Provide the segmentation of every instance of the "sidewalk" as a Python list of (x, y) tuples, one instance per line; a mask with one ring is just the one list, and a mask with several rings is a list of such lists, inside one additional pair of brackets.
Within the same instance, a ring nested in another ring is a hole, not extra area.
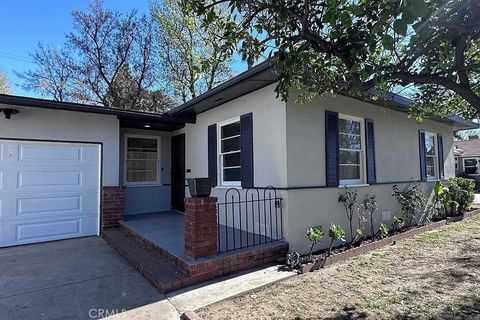
[(209, 305), (238, 295), (290, 277), (297, 274), (293, 271), (285, 271), (280, 268), (283, 266), (272, 266), (262, 269), (236, 274), (232, 276), (221, 278), (198, 285), (186, 288), (164, 295), (165, 299), (157, 302), (134, 309), (107, 318), (105, 319), (118, 320), (128, 319), (137, 320), (178, 319), (182, 313), (188, 310), (192, 311)]

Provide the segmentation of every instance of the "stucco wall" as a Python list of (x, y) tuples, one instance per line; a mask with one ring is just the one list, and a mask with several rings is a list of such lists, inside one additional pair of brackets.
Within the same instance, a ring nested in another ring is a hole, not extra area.
[[(7, 120), (2, 116), (0, 116), (0, 138), (31, 139), (88, 142), (103, 142), (103, 186), (119, 186), (119, 122), (115, 116), (66, 111), (29, 108), (13, 106), (21, 112), (12, 116), (11, 120)], [(0, 107), (7, 107), (4, 105), (0, 105)]]
[[(155, 212), (169, 210), (171, 205), (171, 200), (170, 196), (171, 188), (171, 132), (158, 131), (154, 130), (146, 130), (126, 128), (122, 128), (120, 138), (120, 182), (125, 186), (125, 212), (127, 215), (132, 214)], [(125, 134), (143, 135), (148, 136), (160, 137), (160, 166), (161, 184), (143, 185), (126, 185), (124, 169), (125, 161), (124, 155), (125, 151)]]
[[(331, 223), (338, 224), (347, 230), (348, 223), (343, 206), (337, 203), (338, 195), (342, 188), (325, 188), (325, 110), (333, 111), (357, 117), (374, 119), (376, 164), (377, 178), (377, 185), (357, 187), (360, 200), (367, 193), (376, 194), (379, 210), (377, 214), (376, 228), (380, 222), (390, 223), (392, 217), (400, 208), (397, 202), (392, 196), (392, 184), (403, 181), (420, 180), (420, 167), (418, 133), (419, 129), (442, 134), (444, 139), (445, 171), (446, 178), (454, 176), (453, 137), (452, 126), (428, 120), (418, 123), (413, 119), (408, 119), (407, 114), (342, 96), (329, 96), (315, 99), (305, 104), (299, 105), (291, 102), (287, 103), (287, 167), (289, 188), (304, 187), (312, 187), (308, 189), (289, 190), (286, 197), (287, 214), (286, 221), (287, 228), (286, 232), (291, 250), (307, 251), (307, 242), (304, 235), (308, 227), (322, 225), (324, 230), (328, 230)], [(422, 187), (426, 194), (430, 194), (433, 183), (422, 183)], [(328, 238), (320, 247), (328, 246)]]
[[(286, 122), (285, 103), (275, 98), (274, 84), (264, 88), (226, 103), (219, 107), (207, 111), (198, 115), (195, 124), (187, 124), (185, 128), (178, 130), (175, 134), (186, 132), (186, 168), (192, 171), (186, 173), (186, 178), (203, 177), (208, 177), (208, 159), (207, 152), (208, 142), (207, 129), (209, 125), (231, 119), (253, 111), (254, 169), (254, 186), (265, 186), (269, 185), (280, 186), (285, 186), (287, 181), (286, 166)], [(223, 194), (224, 188), (219, 187), (214, 190), (215, 195), (219, 196)]]
[(446, 177), (454, 176), (453, 137), (453, 128), (449, 125), (429, 120), (418, 123), (413, 118), (408, 118), (406, 113), (396, 111), (343, 96), (329, 96), (314, 99), (313, 101), (301, 105), (290, 102), (287, 105), (287, 143), (288, 183), (289, 187), (298, 186), (312, 186), (325, 185), (325, 110), (333, 111), (356, 117), (374, 119), (374, 124), (377, 182), (394, 182), (420, 179), (420, 173), (418, 135), (418, 129), (442, 134), (444, 142), (445, 166), (445, 173)]

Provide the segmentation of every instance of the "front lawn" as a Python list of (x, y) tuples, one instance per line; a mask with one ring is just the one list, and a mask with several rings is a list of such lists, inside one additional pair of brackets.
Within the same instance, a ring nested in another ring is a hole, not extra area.
[(480, 319), (480, 215), (470, 219), (443, 227), (437, 230), (422, 234), (393, 246), (367, 254), (319, 271), (291, 278), (245, 295), (210, 306), (196, 312), (205, 319), (394, 319)]

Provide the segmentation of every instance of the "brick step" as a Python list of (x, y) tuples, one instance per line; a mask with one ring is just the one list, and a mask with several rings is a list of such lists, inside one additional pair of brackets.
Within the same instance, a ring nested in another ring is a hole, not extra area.
[(180, 268), (187, 274), (189, 274), (188, 264), (173, 254), (159, 246), (153, 242), (145, 238), (132, 229), (126, 224), (121, 220), (119, 224), (119, 229), (121, 230), (143, 246), (156, 253), (164, 258), (168, 260), (173, 264)]
[(103, 230), (102, 236), (107, 242), (140, 272), (158, 289), (164, 293), (172, 291), (186, 286), (192, 283), (192, 280), (184, 270), (150, 248), (144, 246), (128, 233), (119, 228)]

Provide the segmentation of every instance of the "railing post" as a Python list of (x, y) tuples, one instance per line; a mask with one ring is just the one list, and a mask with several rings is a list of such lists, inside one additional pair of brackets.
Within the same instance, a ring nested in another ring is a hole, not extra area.
[(217, 210), (217, 197), (196, 198), (188, 197), (185, 200), (185, 254), (190, 257), (195, 259), (216, 254), (218, 251), (218, 233)]

